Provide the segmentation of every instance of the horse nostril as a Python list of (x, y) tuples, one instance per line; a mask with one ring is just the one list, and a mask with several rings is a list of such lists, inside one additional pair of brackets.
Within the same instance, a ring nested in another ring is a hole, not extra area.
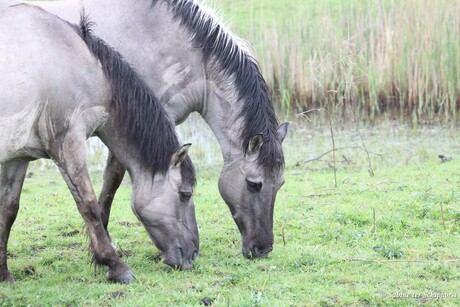
[(259, 257), (260, 255), (260, 251), (258, 247), (256, 246), (255, 245), (252, 252), (254, 256), (255, 257)]
[(182, 263), (184, 259), (184, 252), (182, 248), (180, 247), (177, 248), (178, 252), (176, 255), (177, 259), (176, 259), (179, 264), (183, 264)]
[(268, 254), (273, 250), (272, 246), (269, 246), (265, 248), (259, 247), (254, 245), (251, 250), (252, 254), (252, 256), (256, 258), (264, 256)]
[(192, 257), (191, 258), (193, 262), (198, 256), (198, 251), (195, 250), (192, 254)]
[(190, 262), (186, 262), (182, 265), (181, 269), (184, 270), (189, 270), (193, 267), (191, 263)]
[(262, 255), (266, 255), (270, 253), (271, 251), (272, 253), (273, 247), (271, 246), (269, 247), (262, 252)]

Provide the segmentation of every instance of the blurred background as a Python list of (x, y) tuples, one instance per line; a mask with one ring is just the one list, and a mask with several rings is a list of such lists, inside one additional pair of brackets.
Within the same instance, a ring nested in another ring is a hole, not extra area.
[[(394, 166), (440, 160), (439, 155), (452, 159), (460, 150), (458, 126), (460, 102), (460, 0), (320, 0), (203, 0), (199, 2), (209, 8), (227, 25), (227, 29), (243, 40), (259, 62), (264, 76), (272, 90), (273, 101), (280, 121), (289, 121), (291, 125), (288, 137), (284, 144), (287, 169), (298, 171), (332, 168), (332, 148), (336, 153), (336, 168), (359, 168), (379, 165)], [(213, 134), (198, 115), (192, 114), (186, 122), (177, 128), (183, 143), (192, 141), (191, 155), (201, 175), (218, 175), (222, 161), (220, 150)], [(105, 160), (106, 150), (100, 142), (94, 139), (89, 142), (90, 162), (95, 171), (102, 171)], [(45, 166), (49, 162), (38, 162)]]

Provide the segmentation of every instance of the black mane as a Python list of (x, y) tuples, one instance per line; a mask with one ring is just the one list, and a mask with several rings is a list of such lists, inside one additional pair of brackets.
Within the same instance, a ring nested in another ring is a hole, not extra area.
[(244, 125), (240, 133), (242, 140), (242, 149), (246, 154), (251, 137), (262, 132), (264, 140), (259, 156), (259, 164), (267, 169), (280, 168), (284, 167), (284, 158), (280, 143), (277, 136), (277, 132), (279, 123), (272, 105), (270, 91), (262, 75), (257, 61), (236, 42), (223, 28), (219, 23), (201, 9), (199, 5), (190, 0), (152, 0), (154, 5), (161, 1), (166, 3), (174, 17), (184, 26), (188, 29), (195, 47), (201, 50), (205, 61), (217, 61), (226, 77), (234, 77), (240, 101), (244, 102), (239, 116), (243, 118)]
[[(138, 152), (143, 166), (150, 170), (153, 176), (158, 173), (165, 174), (169, 169), (172, 156), (180, 147), (174, 127), (167, 114), (149, 87), (120, 54), (102, 40), (91, 33), (91, 23), (83, 13), (81, 17), (80, 27), (73, 26), (87, 45), (91, 53), (100, 61), (103, 71), (111, 86), (112, 109), (115, 113), (115, 122), (121, 133)], [(184, 181), (194, 185), (196, 179), (193, 165), (189, 157), (181, 164), (181, 172)]]

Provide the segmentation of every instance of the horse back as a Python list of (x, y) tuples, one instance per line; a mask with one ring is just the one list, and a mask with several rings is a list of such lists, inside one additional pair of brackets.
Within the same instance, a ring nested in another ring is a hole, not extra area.
[(99, 63), (90, 53), (85, 44), (71, 26), (57, 17), (31, 5), (16, 5), (0, 9), (0, 67), (0, 140), (0, 162), (18, 155), (29, 155), (29, 152), (40, 152), (40, 147), (43, 143), (40, 126), (50, 122), (56, 123), (54, 128), (60, 131), (69, 125), (69, 118), (76, 118), (94, 107), (102, 107), (108, 100), (108, 87)]

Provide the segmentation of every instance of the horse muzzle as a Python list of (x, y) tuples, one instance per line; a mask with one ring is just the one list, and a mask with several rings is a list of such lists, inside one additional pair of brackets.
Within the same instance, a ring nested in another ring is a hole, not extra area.
[(247, 246), (243, 246), (243, 250), (242, 251), (243, 256), (249, 259), (258, 258), (265, 256), (267, 256), (273, 249), (273, 245), (274, 244), (270, 243), (265, 245), (261, 245), (251, 244)]
[(182, 270), (188, 270), (192, 268), (193, 267), (192, 262), (197, 258), (198, 254), (198, 250), (194, 249), (184, 254), (184, 250), (180, 247), (178, 247), (173, 250), (173, 252), (167, 254), (164, 258), (164, 263), (169, 266), (175, 269)]

